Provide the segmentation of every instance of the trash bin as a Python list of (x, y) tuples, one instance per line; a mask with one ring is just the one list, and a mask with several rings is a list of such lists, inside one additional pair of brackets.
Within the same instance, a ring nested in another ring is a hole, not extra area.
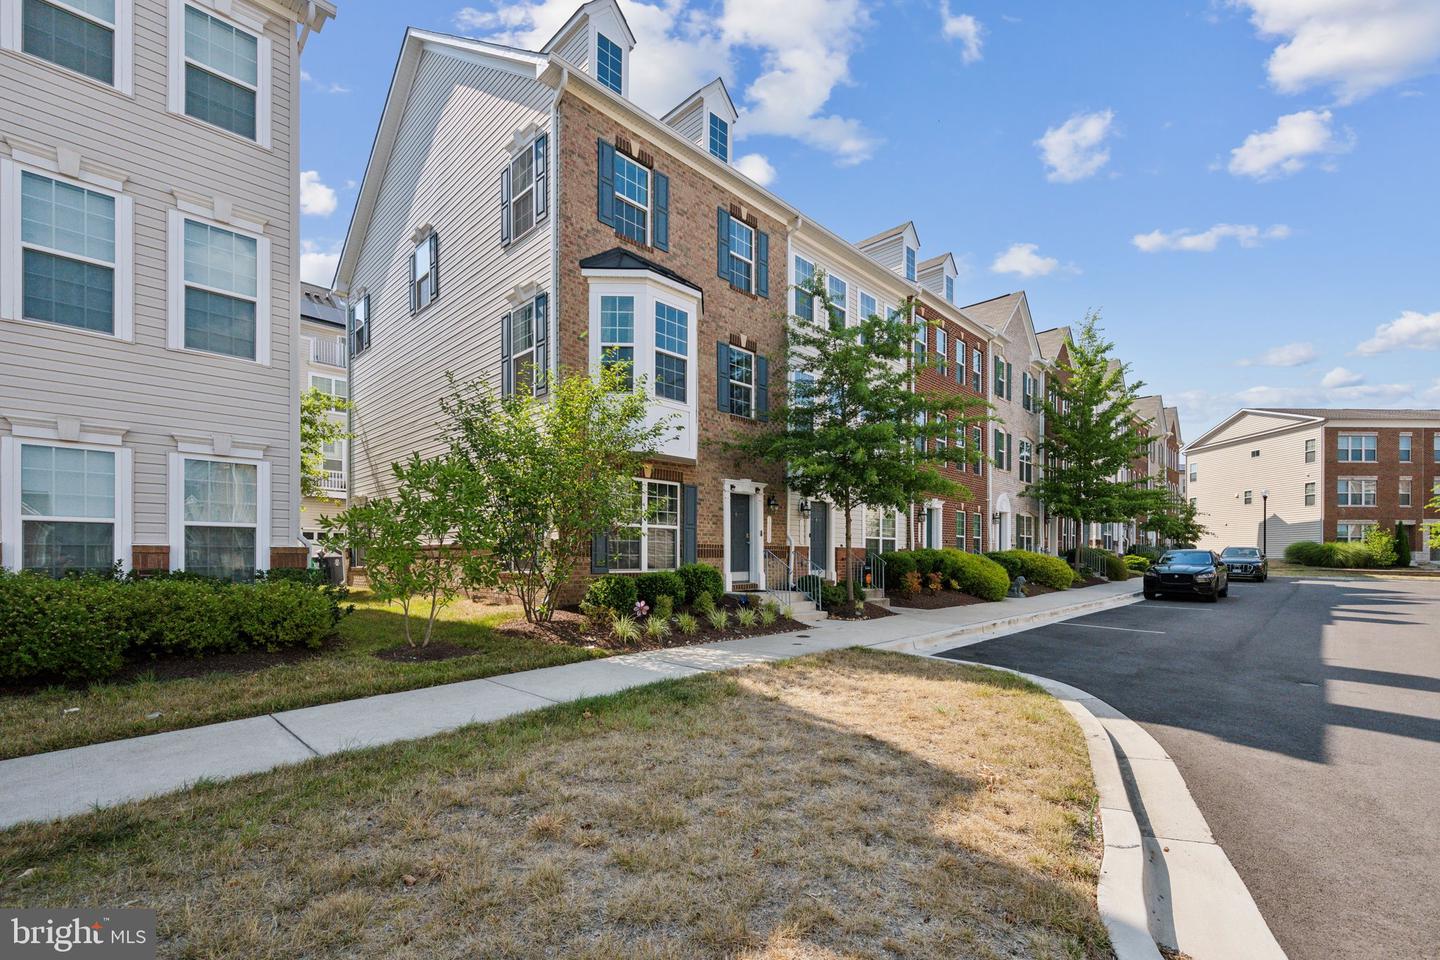
[(331, 586), (343, 586), (345, 578), (343, 557), (336, 555), (327, 555), (319, 558), (321, 568), (325, 571), (328, 582)]

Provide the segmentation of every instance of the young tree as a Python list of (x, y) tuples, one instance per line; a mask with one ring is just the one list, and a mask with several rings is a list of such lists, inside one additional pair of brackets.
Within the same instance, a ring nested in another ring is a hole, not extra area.
[(303, 497), (331, 497), (323, 485), (326, 478), (324, 446), (349, 438), (345, 425), (336, 415), (349, 409), (349, 402), (311, 387), (301, 396), (300, 440), (301, 462), (301, 492)]
[[(1430, 525), (1429, 544), (1432, 549), (1440, 550), (1440, 523)], [(1440, 516), (1440, 489), (1437, 489), (1436, 494), (1427, 504), (1427, 510)]]
[(1136, 459), (1144, 458), (1151, 437), (1137, 423), (1132, 409), (1142, 382), (1125, 383), (1128, 365), (1112, 362), (1113, 343), (1102, 337), (1097, 311), (1087, 313), (1078, 338), (1069, 345), (1069, 362), (1053, 380), (1053, 391), (1044, 400), (1047, 434), (1039, 446), (1046, 467), (1040, 480), (1028, 486), (1023, 495), (1041, 499), (1050, 514), (1078, 521), (1086, 531), (1092, 523), (1119, 523), (1164, 512), (1168, 495), (1164, 490), (1146, 488), (1144, 478), (1120, 479)]
[[(788, 486), (800, 496), (828, 501), (843, 514), (845, 556), (851, 556), (853, 512), (862, 506), (902, 510), (928, 494), (968, 498), (969, 490), (943, 475), (941, 465), (977, 462), (980, 455), (965, 443), (987, 406), (983, 401), (918, 392), (912, 388), (917, 369), (925, 364), (913, 350), (922, 323), (909, 303), (891, 319), (872, 315), (847, 326), (830, 298), (823, 272), (795, 288), (809, 315), (787, 318), (786, 365), (791, 374), (786, 401), (771, 407), (773, 429), (727, 445), (743, 453), (785, 466)], [(853, 578), (846, 576), (847, 604), (855, 606)]]
[(321, 519), (326, 547), (337, 550), (352, 549), (362, 555), (371, 591), (380, 600), (401, 605), (406, 642), (415, 647), (411, 626), (411, 607), (416, 596), (429, 600), (429, 610), (420, 646), (429, 644), (438, 612), (458, 597), (462, 581), (462, 553), (449, 543), (457, 523), (456, 504), (463, 500), (465, 489), (473, 489), (473, 479), (445, 458), (423, 459), (414, 454), (409, 461), (392, 465), (396, 489), (393, 496), (353, 505), (338, 515)]
[(459, 516), (456, 542), (469, 554), (484, 551), (505, 572), (500, 582), (520, 600), (528, 622), (547, 622), (552, 618), (557, 592), (571, 577), (578, 559), (588, 554), (592, 537), (640, 519), (639, 493), (634, 479), (672, 430), (669, 417), (651, 418), (643, 381), (633, 383), (621, 364), (607, 364), (595, 378), (579, 373), (562, 374), (553, 384), (548, 397), (536, 398), (524, 393), (499, 397), (484, 383), (458, 384), (451, 378), (452, 394), (441, 403), (451, 422), (449, 460), (474, 478), (479, 489)]
[(1173, 544), (1193, 544), (1208, 533), (1208, 529), (1200, 522), (1197, 508), (1178, 495), (1170, 493), (1163, 507), (1147, 516), (1139, 525), (1140, 529), (1156, 533), (1162, 539)]

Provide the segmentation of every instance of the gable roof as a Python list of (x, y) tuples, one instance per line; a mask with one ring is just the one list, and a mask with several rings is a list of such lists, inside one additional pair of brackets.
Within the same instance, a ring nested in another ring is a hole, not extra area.
[(581, 259), (578, 265), (583, 269), (627, 270), (651, 272), (703, 293), (700, 286), (672, 270), (622, 247), (618, 246), (604, 252)]
[(1181, 430), (1179, 411), (1177, 406), (1165, 406), (1164, 411), (1171, 431), (1174, 435), (1177, 442), (1183, 445), (1183, 438)]
[[(732, 115), (738, 117), (738, 113), (722, 76), (717, 77), (698, 88), (689, 95), (681, 100), (675, 107), (661, 117), (662, 122), (668, 123), (685, 112), (695, 104), (697, 100), (703, 100), (708, 92), (714, 92), (722, 96)], [(718, 87), (718, 90), (711, 90)]]
[(1133, 409), (1136, 414), (1151, 425), (1150, 435), (1158, 435), (1167, 432), (1168, 425), (1166, 421), (1165, 409), (1162, 398), (1158, 395), (1150, 395), (1136, 398)]
[(1040, 347), (1042, 356), (1049, 361), (1057, 358), (1062, 347), (1073, 340), (1070, 326), (1060, 326), (1042, 331), (1037, 331), (1036, 340)]
[(960, 308), (963, 312), (992, 329), (998, 334), (1005, 328), (1024, 296), (1023, 291), (1016, 291)]
[(1217, 436), (1244, 417), (1257, 414), (1277, 421), (1274, 425), (1246, 436), (1257, 436), (1285, 431), (1300, 426), (1314, 426), (1324, 422), (1324, 416), (1334, 411), (1323, 410), (1313, 411), (1294, 409), (1272, 408), (1242, 408), (1233, 414), (1225, 418), (1184, 448), (1187, 453), (1205, 446), (1212, 438)]
[(599, 6), (609, 7), (614, 13), (625, 32), (629, 48), (636, 46), (636, 39), (619, 5), (613, 0), (589, 0), (589, 2), (582, 4), (541, 48), (541, 52), (548, 54), (560, 39), (568, 35), (580, 19), (590, 16)]
[(1372, 408), (1251, 408), (1261, 412), (1331, 419), (1357, 419), (1402, 420), (1440, 418), (1440, 409), (1394, 409)]
[(917, 244), (919, 243), (918, 231), (915, 227), (913, 220), (908, 220), (902, 223), (863, 240), (856, 242), (854, 246), (862, 248), (908, 231), (915, 235)]
[(952, 272), (958, 273), (957, 265), (953, 256), (949, 251), (940, 255), (920, 262), (917, 266), (917, 272), (924, 272), (938, 265), (943, 265), (944, 261), (948, 260)]

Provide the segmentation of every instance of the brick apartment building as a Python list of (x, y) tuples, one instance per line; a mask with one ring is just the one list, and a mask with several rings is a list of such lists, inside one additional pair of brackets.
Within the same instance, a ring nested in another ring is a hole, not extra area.
[(1440, 553), (1427, 550), (1427, 530), (1440, 525), (1440, 514), (1425, 507), (1440, 489), (1440, 410), (1268, 408), (1240, 410), (1186, 447), (1189, 495), (1212, 533), (1200, 545), (1219, 549), (1229, 545), (1264, 546), (1275, 556), (1294, 540), (1360, 541), (1368, 528), (1406, 526), (1414, 560), (1440, 559)]

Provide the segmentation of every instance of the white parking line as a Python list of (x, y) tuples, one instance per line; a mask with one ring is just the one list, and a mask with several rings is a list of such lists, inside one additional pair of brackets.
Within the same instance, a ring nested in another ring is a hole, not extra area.
[(1116, 631), (1131, 632), (1159, 635), (1164, 635), (1165, 631), (1160, 631), (1129, 628), (1071, 622), (1066, 626), (1084, 627), (1094, 629), (1103, 629)]

